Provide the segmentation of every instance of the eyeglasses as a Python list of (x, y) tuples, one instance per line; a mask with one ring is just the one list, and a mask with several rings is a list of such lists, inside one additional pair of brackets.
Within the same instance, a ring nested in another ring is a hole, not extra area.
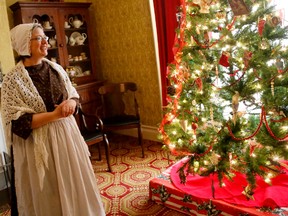
[(45, 36), (38, 36), (34, 38), (31, 38), (31, 40), (37, 40), (39, 42), (44, 41), (48, 41), (49, 37)]

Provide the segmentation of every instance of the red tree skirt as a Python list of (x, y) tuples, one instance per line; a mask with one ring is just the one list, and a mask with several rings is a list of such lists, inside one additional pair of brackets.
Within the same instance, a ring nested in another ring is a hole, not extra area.
[(181, 183), (178, 170), (183, 166), (183, 161), (174, 165), (171, 170), (171, 179), (174, 185), (180, 190), (184, 192), (205, 200), (213, 199), (212, 190), (212, 179), (214, 182), (214, 189), (215, 187), (214, 199), (222, 200), (229, 203), (240, 205), (248, 207), (269, 207), (273, 208), (280, 207), (288, 207), (288, 170), (283, 167), (283, 173), (271, 179), (271, 185), (267, 184), (261, 177), (257, 177), (256, 181), (257, 183), (257, 187), (254, 191), (253, 195), (254, 199), (249, 199), (242, 193), (247, 185), (248, 184), (246, 180), (244, 175), (238, 172), (235, 172), (235, 176), (233, 177), (232, 181), (226, 178), (222, 180), (226, 185), (220, 188), (217, 174), (206, 177), (195, 175), (190, 174), (187, 176), (187, 180), (185, 184)]

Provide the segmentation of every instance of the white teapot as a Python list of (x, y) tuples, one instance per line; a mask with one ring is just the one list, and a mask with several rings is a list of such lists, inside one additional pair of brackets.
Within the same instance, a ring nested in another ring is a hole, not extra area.
[(79, 28), (84, 24), (81, 20), (80, 21), (76, 15), (75, 18), (71, 17), (69, 18), (69, 22), (72, 26), (76, 28)]
[(77, 44), (79, 45), (83, 45), (85, 40), (86, 40), (87, 36), (87, 34), (86, 33), (82, 33), (81, 35), (75, 38)]

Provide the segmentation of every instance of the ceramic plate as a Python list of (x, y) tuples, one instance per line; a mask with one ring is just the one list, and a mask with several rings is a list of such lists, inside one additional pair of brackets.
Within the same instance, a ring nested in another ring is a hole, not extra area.
[[(68, 38), (65, 34), (66, 44), (68, 44)], [(54, 38), (57, 40), (57, 38), (55, 34)]]

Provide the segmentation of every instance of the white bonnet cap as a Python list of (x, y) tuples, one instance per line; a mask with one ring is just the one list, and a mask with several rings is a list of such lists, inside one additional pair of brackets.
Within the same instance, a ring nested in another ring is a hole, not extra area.
[(20, 24), (11, 29), (10, 33), (11, 35), (11, 40), (13, 49), (21, 56), (29, 56), (31, 55), (30, 46), (30, 40), (32, 35), (32, 31), (34, 28), (34, 27), (38, 26), (42, 28), (40, 24), (34, 23), (30, 23), (26, 24)]

